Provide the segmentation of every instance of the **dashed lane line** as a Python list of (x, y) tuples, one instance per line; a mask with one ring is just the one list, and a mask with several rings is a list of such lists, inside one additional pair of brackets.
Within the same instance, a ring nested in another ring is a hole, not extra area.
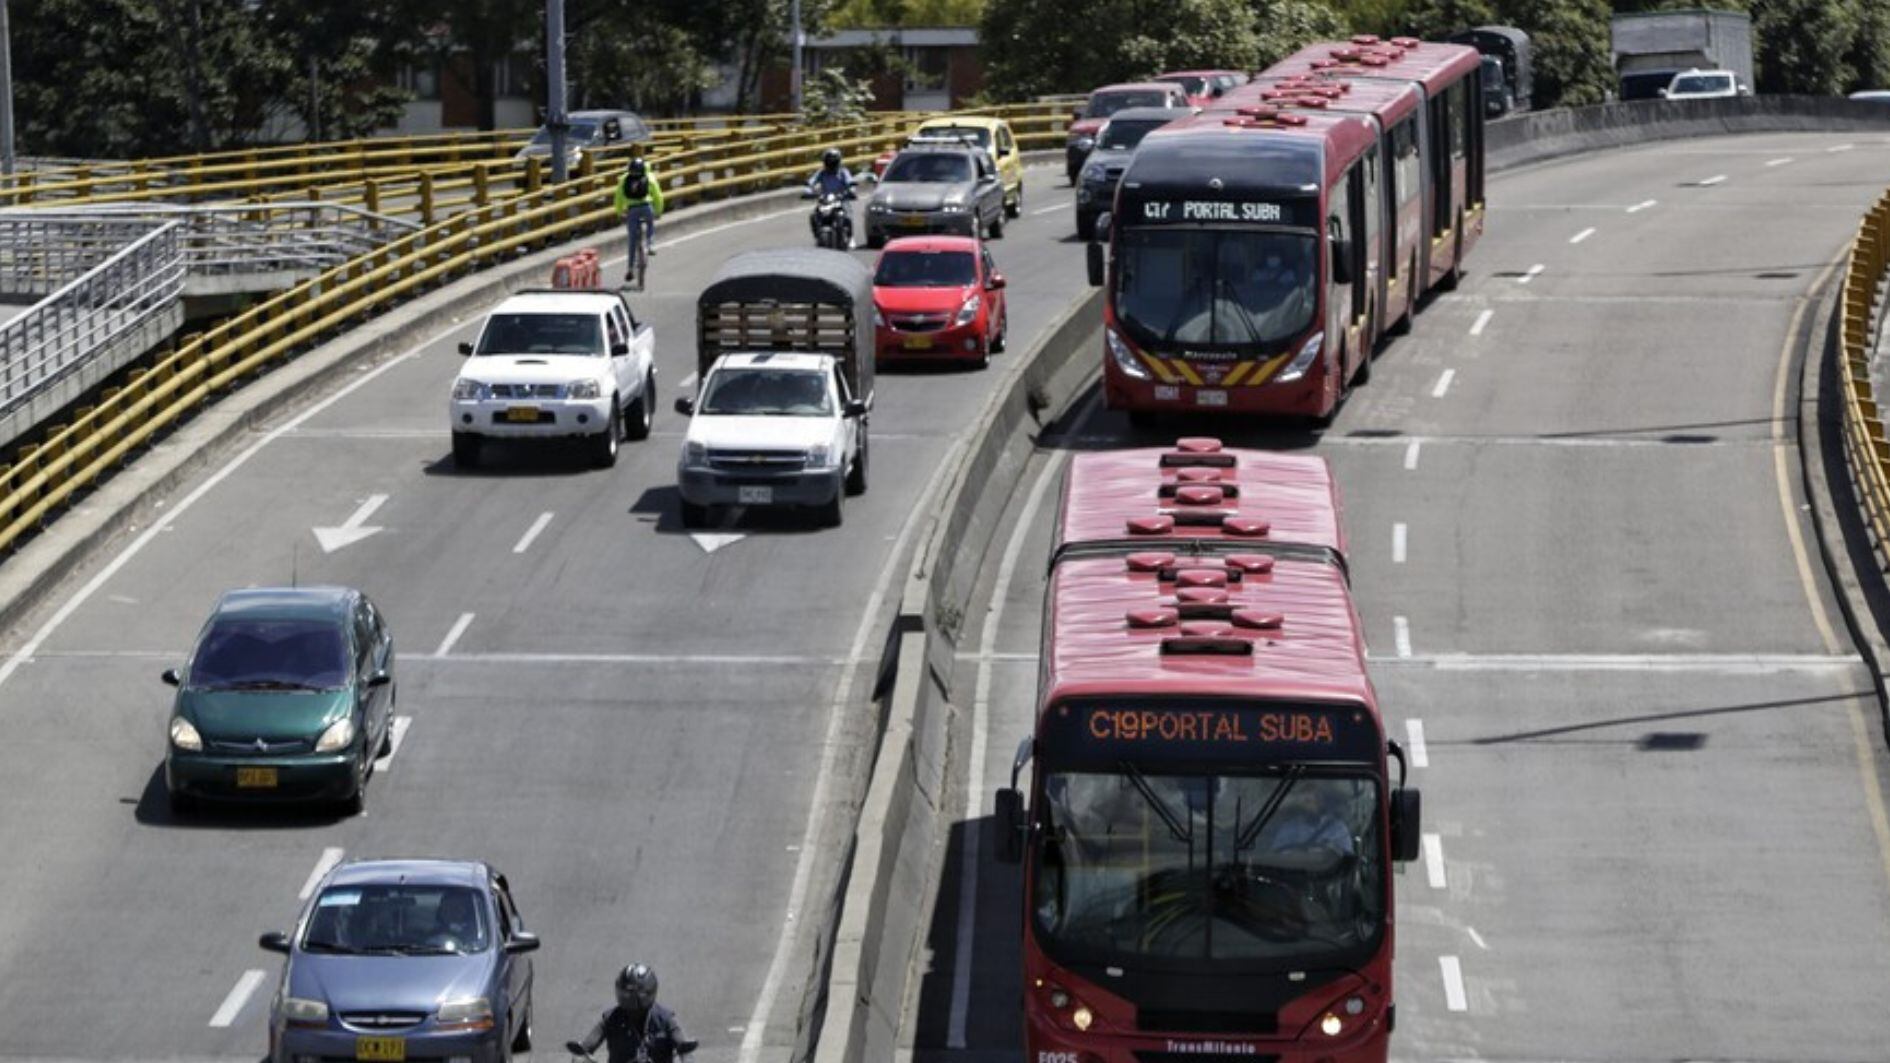
[(306, 900), (311, 896), (323, 877), (342, 861), (344, 849), (331, 847), (324, 850), (298, 893), (298, 899)]
[(448, 655), (475, 618), (475, 614), (470, 611), (459, 616), (439, 645), (433, 656), (438, 657), (444, 657)]
[(1412, 471), (1417, 468), (1422, 444), (1422, 440), (1411, 440), (1406, 447), (1403, 464), (1403, 468), (1407, 471)]
[(1480, 336), (1494, 315), (1494, 309), (1484, 309), (1477, 317), (1469, 329), (1469, 336)]
[(1594, 234), (1598, 230), (1594, 227), (1590, 227), (1582, 230), (1571, 237), (1568, 242), (1572, 245), (1582, 243)]
[(265, 971), (258, 969), (251, 969), (244, 972), (210, 1019), (208, 1026), (215, 1028), (226, 1028), (231, 1025), (266, 977)]
[(1648, 199), (1630, 207), (1626, 208), (1626, 213), (1633, 214), (1649, 209), (1657, 205), (1658, 201), (1654, 199)]
[(1727, 181), (1727, 175), (1723, 174), (1718, 174), (1699, 181), (1695, 183), (1695, 187), (1712, 187)]
[(1420, 718), (1406, 719), (1406, 730), (1410, 763), (1412, 768), (1428, 768), (1428, 754), (1423, 723)]
[(1536, 277), (1546, 270), (1546, 265), (1539, 263), (1531, 266), (1518, 279), (1518, 284), (1528, 284)]
[(380, 773), (384, 773), (391, 769), (392, 763), (399, 752), (412, 723), (412, 717), (404, 715), (394, 716), (391, 726), (387, 754), (376, 761), (375, 770)]
[(513, 548), (512, 553), (517, 554), (522, 554), (526, 552), (535, 540), (551, 522), (554, 516), (553, 512), (543, 512), (538, 517)]
[(1408, 618), (1402, 615), (1394, 617), (1394, 639), (1397, 656), (1401, 658), (1408, 658), (1412, 656), (1412, 646)]
[(1766, 168), (1770, 168), (1789, 164), (1795, 161), (1793, 157), (1781, 157), (1770, 160), (1765, 163)]
[(1423, 833), (1422, 838), (1422, 848), (1428, 883), (1431, 888), (1441, 891), (1447, 887), (1445, 867), (1442, 853), (1441, 836), (1436, 833)]
[(1408, 532), (1406, 524), (1402, 522), (1394, 523), (1393, 532), (1393, 559), (1394, 563), (1402, 564), (1406, 561)]
[(1442, 373), (1433, 388), (1431, 393), (1433, 398), (1444, 398), (1454, 378), (1455, 369), (1446, 369)]
[(1447, 1009), (1453, 1012), (1464, 1012), (1468, 1010), (1468, 1005), (1459, 958), (1454, 955), (1439, 956), (1440, 967), (1443, 980)]

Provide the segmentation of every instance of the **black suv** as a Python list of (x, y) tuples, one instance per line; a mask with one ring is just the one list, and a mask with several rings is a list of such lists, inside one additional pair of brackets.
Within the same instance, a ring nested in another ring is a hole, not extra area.
[(1112, 115), (1098, 132), (1095, 146), (1087, 157), (1079, 175), (1075, 205), (1077, 235), (1085, 242), (1094, 238), (1096, 218), (1102, 213), (1111, 209), (1117, 185), (1135, 149), (1146, 134), (1172, 121), (1192, 115), (1191, 108), (1138, 107), (1124, 109)]

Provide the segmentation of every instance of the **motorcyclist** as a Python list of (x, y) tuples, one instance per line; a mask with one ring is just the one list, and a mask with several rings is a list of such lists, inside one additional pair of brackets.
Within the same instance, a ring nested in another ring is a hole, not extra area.
[[(806, 186), (807, 195), (816, 199), (829, 194), (838, 196), (845, 201), (855, 199), (854, 179), (843, 163), (842, 153), (837, 148), (828, 148), (822, 153), (821, 166), (809, 179)], [(840, 217), (847, 245), (851, 246), (852, 223), (850, 208), (842, 207)], [(818, 212), (810, 214), (810, 227), (818, 240)]]
[(567, 1045), (575, 1053), (589, 1055), (602, 1046), (608, 1047), (607, 1063), (671, 1063), (678, 1056), (689, 1056), (697, 1045), (686, 1039), (682, 1027), (672, 1011), (656, 1002), (658, 983), (656, 972), (647, 964), (635, 963), (622, 969), (615, 980), (616, 1007), (605, 1012), (590, 1032), (580, 1041)]

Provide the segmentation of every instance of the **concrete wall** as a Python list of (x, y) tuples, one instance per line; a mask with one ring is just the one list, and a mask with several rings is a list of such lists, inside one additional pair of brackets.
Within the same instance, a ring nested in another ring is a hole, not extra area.
[(1489, 169), (1493, 171), (1560, 156), (1661, 140), (1734, 133), (1850, 130), (1890, 132), (1890, 106), (1831, 97), (1761, 96), (1744, 98), (1682, 101), (1649, 100), (1525, 113), (1493, 122), (1488, 126), (1486, 148)]

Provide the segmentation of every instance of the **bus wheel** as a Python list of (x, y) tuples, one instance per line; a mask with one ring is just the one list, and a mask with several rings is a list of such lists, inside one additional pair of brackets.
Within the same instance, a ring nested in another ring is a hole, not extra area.
[(1456, 226), (1452, 265), (1450, 269), (1438, 284), (1441, 291), (1453, 291), (1457, 289), (1463, 274), (1462, 264), (1463, 246), (1462, 237), (1463, 215), (1459, 212)]

